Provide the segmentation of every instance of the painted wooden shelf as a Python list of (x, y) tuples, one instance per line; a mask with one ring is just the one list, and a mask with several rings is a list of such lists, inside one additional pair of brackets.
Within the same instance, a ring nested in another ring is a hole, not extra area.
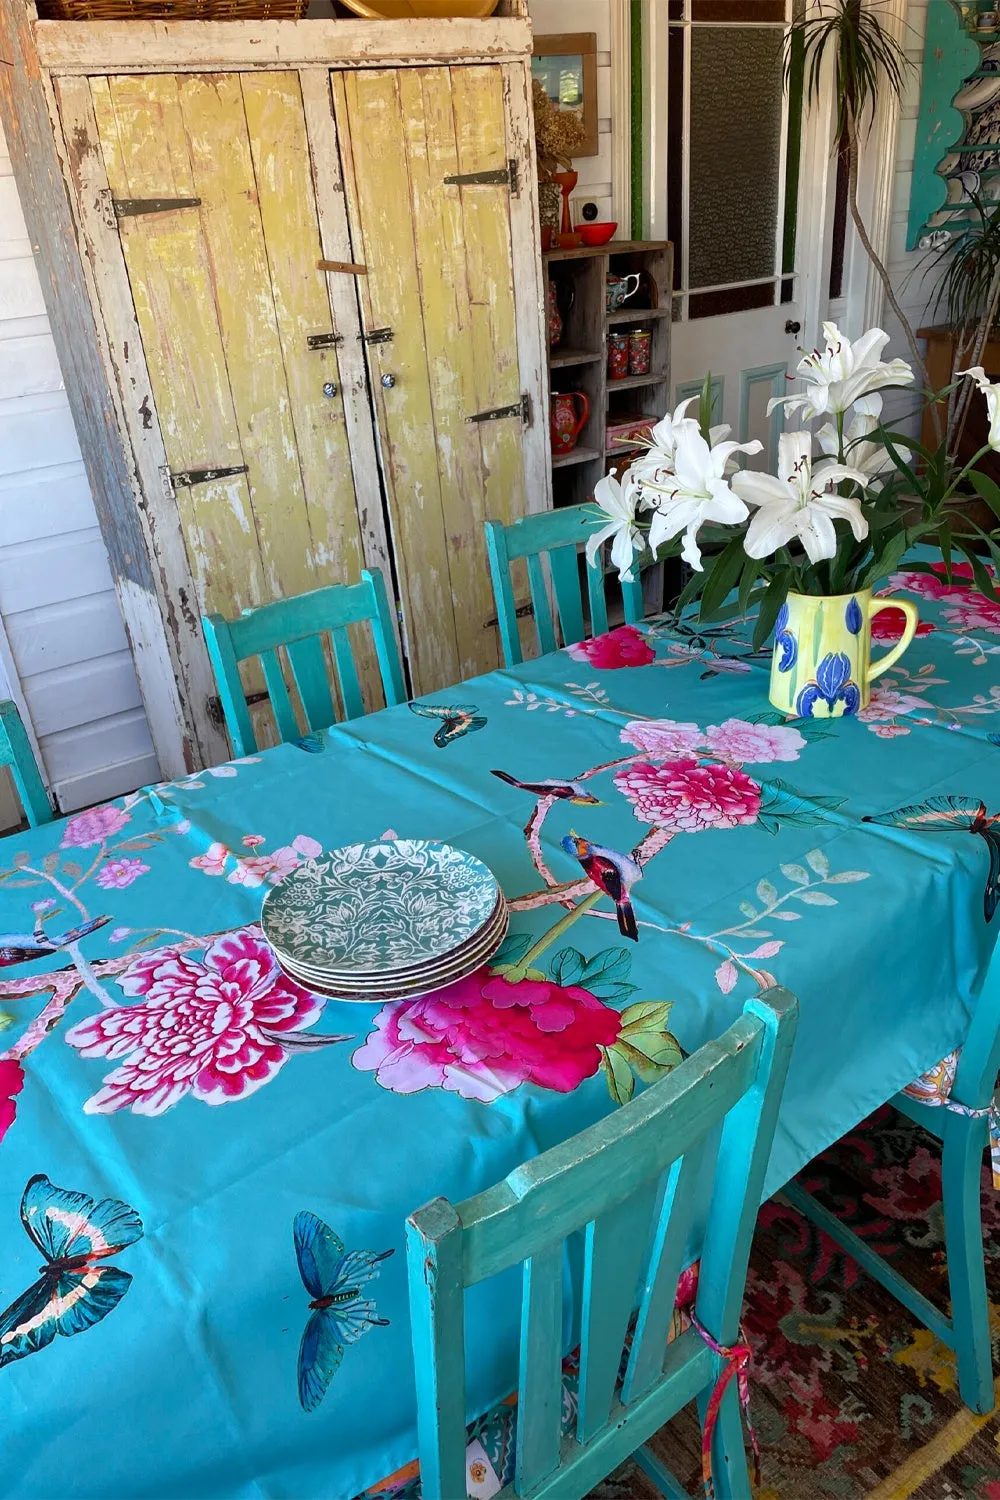
[(607, 321), (609, 325), (616, 325), (643, 320), (657, 320), (671, 317), (671, 308), (668, 306), (656, 308), (624, 308), (607, 314)]
[(632, 376), (615, 380), (608, 379), (607, 390), (609, 395), (617, 391), (633, 390), (666, 383), (669, 379), (669, 372), (651, 372), (650, 374), (641, 376)]
[(579, 446), (568, 453), (554, 457), (552, 461), (552, 469), (564, 468), (580, 464), (603, 457), (601, 450), (590, 447)]
[(587, 351), (583, 350), (566, 349), (550, 355), (550, 368), (564, 368), (576, 365), (598, 363), (604, 360), (606, 356), (604, 350)]

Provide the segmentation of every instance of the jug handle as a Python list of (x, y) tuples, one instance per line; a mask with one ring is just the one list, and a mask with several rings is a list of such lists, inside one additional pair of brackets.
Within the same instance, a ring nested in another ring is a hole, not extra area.
[(888, 598), (883, 601), (873, 601), (869, 611), (869, 621), (880, 611), (890, 608), (901, 610), (907, 618), (901, 640), (881, 658), (872, 661), (869, 672), (869, 680), (876, 678), (884, 672), (899, 659), (913, 641), (919, 621), (918, 608), (912, 603), (898, 598)]
[(578, 402), (582, 403), (582, 413), (574, 428), (574, 438), (578, 437), (582, 429), (588, 420), (590, 412), (590, 404), (589, 399), (585, 393), (581, 391), (573, 392), (573, 399)]

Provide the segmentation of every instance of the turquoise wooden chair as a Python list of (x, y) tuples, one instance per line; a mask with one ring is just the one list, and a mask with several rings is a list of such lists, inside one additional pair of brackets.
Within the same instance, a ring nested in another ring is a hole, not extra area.
[[(539, 648), (543, 654), (558, 648), (542, 557), (547, 554), (563, 646), (574, 644), (586, 638), (579, 577), (578, 551), (606, 522), (589, 503), (520, 518), (508, 526), (490, 520), (485, 527), (489, 561), (505, 665), (512, 666), (522, 662), (516, 607), (511, 578), (511, 563), (525, 558)], [(591, 635), (608, 631), (604, 576), (599, 561), (586, 569)], [(626, 623), (635, 624), (644, 617), (641, 581), (637, 578), (630, 584), (621, 584)]]
[(33, 827), (52, 821), (53, 811), (28, 738), (16, 706), (11, 700), (0, 702), (0, 765), (9, 766), (28, 823)]
[(989, 1115), (1000, 1065), (1000, 955), (995, 953), (960, 1054), (950, 1098), (951, 1107), (924, 1103), (902, 1092), (893, 1097), (892, 1105), (942, 1142), (942, 1203), (951, 1310), (950, 1318), (917, 1290), (882, 1257), (796, 1180), (786, 1185), (782, 1192), (803, 1215), (825, 1232), (955, 1353), (961, 1398), (974, 1411), (984, 1415), (994, 1409), (994, 1382), (981, 1210), (981, 1175), (983, 1151), (989, 1144)]
[(247, 611), (230, 622), (218, 615), (203, 616), (203, 627), (229, 735), (236, 757), (255, 752), (257, 744), (239, 673), (239, 662), (259, 656), (268, 695), (282, 741), (295, 740), (301, 735), (278, 653), (284, 650), (310, 731), (325, 729), (337, 720), (321, 637), (329, 632), (345, 719), (362, 716), (365, 710), (347, 626), (370, 621), (387, 705), (405, 702), (405, 693), (384, 581), (378, 569), (364, 572), (358, 584), (330, 586)]
[[(455, 1500), (466, 1493), (464, 1290), (514, 1266), (523, 1265), (515, 1479), (501, 1496), (581, 1497), (632, 1453), (665, 1495), (684, 1495), (675, 1478), (641, 1444), (692, 1399), (703, 1413), (727, 1361), (692, 1327), (667, 1344), (696, 1201), (716, 1142), (719, 1146), (695, 1306), (697, 1318), (723, 1351), (736, 1343), (750, 1246), (797, 1019), (797, 1001), (785, 991), (775, 988), (747, 1003), (741, 1017), (724, 1033), (619, 1111), (513, 1171), (504, 1182), (456, 1206), (440, 1197), (408, 1218), (406, 1229), (411, 1322), (417, 1389), (419, 1455), (424, 1500)], [(564, 1437), (561, 1425), (564, 1240), (585, 1230), (578, 1412), (574, 1435)], [(730, 1380), (713, 1434), (712, 1463), (717, 1500), (748, 1500), (750, 1492), (737, 1392)], [(632, 1314), (638, 1310), (622, 1381), (619, 1377)]]

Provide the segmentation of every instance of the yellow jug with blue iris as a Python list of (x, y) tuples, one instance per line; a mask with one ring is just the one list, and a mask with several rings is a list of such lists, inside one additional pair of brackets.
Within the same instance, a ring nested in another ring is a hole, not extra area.
[[(854, 716), (869, 705), (871, 682), (899, 660), (913, 640), (918, 622), (918, 611), (911, 602), (894, 598), (873, 599), (869, 588), (842, 595), (814, 596), (789, 593), (776, 619), (769, 694), (771, 703), (785, 714), (802, 718)], [(906, 619), (901, 640), (873, 664), (871, 657), (871, 620), (876, 614), (889, 608), (902, 612)]]

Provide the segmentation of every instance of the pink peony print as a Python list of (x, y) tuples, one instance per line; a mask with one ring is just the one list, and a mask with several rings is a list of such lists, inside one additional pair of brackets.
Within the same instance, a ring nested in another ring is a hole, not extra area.
[(925, 709), (928, 705), (920, 698), (911, 694), (902, 693), (886, 687), (877, 686), (872, 689), (869, 703), (867, 707), (859, 711), (857, 718), (862, 722), (869, 724), (887, 723), (899, 716), (907, 714), (916, 709)]
[[(881, 594), (893, 593), (902, 590), (932, 599), (938, 599), (967, 592), (974, 575), (971, 564), (967, 562), (953, 563), (951, 569), (953, 582), (949, 585), (944, 560), (933, 564), (933, 573), (905, 570), (890, 576)], [(987, 564), (987, 571), (995, 577), (995, 570)]]
[(734, 763), (766, 763), (798, 760), (800, 751), (806, 746), (806, 740), (796, 728), (781, 725), (756, 724), (731, 718), (716, 726), (709, 726), (705, 731), (705, 742), (711, 754), (722, 760)]
[(1, 1059), (0, 1064), (0, 1142), (13, 1123), (16, 1115), (15, 1097), (23, 1090), (24, 1074), (20, 1063), (13, 1059)]
[(205, 854), (191, 858), (189, 862), (190, 867), (198, 869), (211, 876), (221, 876), (224, 872), (227, 861), (230, 855), (230, 851), (227, 846), (217, 841), (211, 844)]
[[(894, 608), (882, 610), (871, 618), (870, 634), (872, 642), (889, 645), (898, 642), (902, 637), (907, 617), (901, 609)], [(917, 625), (916, 636), (921, 637), (935, 631), (936, 627), (932, 622), (921, 620)]]
[(976, 634), (982, 632), (1000, 635), (1000, 604), (970, 589), (950, 599), (942, 611), (944, 618), (962, 634)]
[(665, 720), (629, 721), (621, 731), (620, 736), (621, 740), (648, 754), (665, 758), (684, 758), (696, 754), (704, 742), (703, 732), (697, 724)]
[(615, 785), (633, 803), (636, 820), (674, 831), (696, 832), (708, 828), (730, 829), (756, 822), (761, 802), (761, 787), (742, 771), (727, 765), (705, 764), (689, 759), (658, 765), (643, 761), (621, 769), (615, 775)]
[(359, 1070), (373, 1070), (381, 1086), (404, 1095), (437, 1087), (487, 1104), (527, 1082), (560, 1092), (570, 1092), (599, 1070), (602, 1047), (612, 1046), (622, 1027), (621, 1015), (583, 988), (527, 979), (512, 983), (484, 967), (469, 977), (431, 995), (384, 1006), (373, 1019), (375, 1028), (351, 1059)]
[(589, 663), (600, 670), (610, 670), (647, 665), (655, 660), (655, 653), (648, 640), (635, 626), (626, 625), (567, 647), (568, 653), (574, 660)]
[(238, 859), (236, 867), (227, 877), (228, 882), (253, 887), (261, 885), (265, 880), (274, 885), (306, 859), (314, 858), (322, 852), (322, 845), (308, 836), (298, 835), (291, 844), (267, 853)]
[(69, 819), (63, 833), (60, 847), (91, 847), (99, 844), (116, 834), (131, 821), (131, 815), (113, 804), (106, 804), (82, 812)]
[(128, 887), (136, 880), (149, 871), (150, 866), (135, 858), (122, 858), (106, 862), (96, 876), (96, 883), (104, 889), (120, 889)]
[(291, 1054), (282, 1039), (318, 1020), (325, 1003), (282, 975), (267, 944), (255, 930), (238, 929), (212, 942), (199, 961), (170, 947), (142, 954), (117, 981), (126, 995), (142, 997), (140, 1002), (104, 1010), (72, 1027), (65, 1039), (85, 1057), (106, 1057), (120, 1064), (103, 1079), (104, 1087), (83, 1105), (86, 1113), (109, 1113), (126, 1108), (143, 1115), (160, 1115), (188, 1093), (212, 1106), (246, 1097), (274, 1077)]

